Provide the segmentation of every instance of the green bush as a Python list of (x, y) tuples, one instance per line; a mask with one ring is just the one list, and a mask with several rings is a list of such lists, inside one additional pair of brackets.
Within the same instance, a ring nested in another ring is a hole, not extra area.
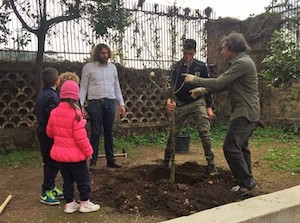
[(300, 80), (300, 45), (299, 40), (293, 37), (291, 33), (283, 29), (279, 31), (274, 31), (270, 43), (270, 54), (266, 56), (262, 63), (264, 63), (268, 68), (262, 72), (261, 71), (261, 75), (271, 79), (275, 87), (278, 87), (282, 85), (287, 85), (296, 80)]

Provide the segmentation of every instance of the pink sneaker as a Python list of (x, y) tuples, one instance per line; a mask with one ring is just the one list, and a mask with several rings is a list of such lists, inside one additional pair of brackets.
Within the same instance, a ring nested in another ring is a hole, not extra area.
[(92, 203), (90, 200), (86, 200), (88, 201), (81, 201), (80, 208), (79, 207), (79, 212), (85, 213), (97, 211), (100, 209), (100, 205)]
[(65, 204), (64, 208), (64, 212), (67, 213), (73, 213), (79, 210), (80, 209), (80, 205), (75, 201), (71, 201), (73, 202), (70, 202), (66, 204)]

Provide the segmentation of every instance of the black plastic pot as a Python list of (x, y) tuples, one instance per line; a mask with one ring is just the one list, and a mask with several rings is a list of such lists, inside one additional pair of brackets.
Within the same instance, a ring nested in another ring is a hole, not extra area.
[(189, 151), (190, 139), (190, 135), (178, 135), (177, 138), (176, 142), (175, 151), (177, 153), (187, 153)]

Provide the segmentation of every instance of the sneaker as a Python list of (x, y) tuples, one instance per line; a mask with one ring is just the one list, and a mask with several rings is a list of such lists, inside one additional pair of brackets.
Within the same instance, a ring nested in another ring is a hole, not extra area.
[(239, 193), (241, 196), (245, 196), (251, 194), (256, 188), (256, 184), (253, 182), (250, 187), (246, 187), (238, 185), (231, 188), (231, 191), (235, 193)]
[(64, 193), (56, 187), (55, 186), (52, 190), (52, 193), (56, 199), (61, 200), (65, 199), (64, 198)]
[(79, 212), (84, 213), (92, 212), (97, 211), (100, 209), (100, 205), (92, 203), (89, 199), (88, 201), (84, 202), (81, 201), (80, 208), (79, 207)]
[(107, 167), (112, 168), (122, 168), (122, 166), (118, 164), (117, 164), (115, 160), (108, 160), (107, 163)]
[(216, 175), (220, 174), (219, 173), (215, 165), (213, 164), (208, 164), (206, 168), (208, 168), (206, 170), (208, 174), (212, 176)]
[(59, 205), (60, 203), (60, 201), (55, 198), (52, 192), (52, 190), (46, 190), (48, 191), (43, 191), (40, 197), (40, 202), (44, 204), (51, 205)]
[(94, 171), (97, 170), (96, 161), (91, 161), (89, 168), (90, 171)]
[(75, 201), (71, 201), (73, 202), (70, 202), (66, 204), (65, 204), (64, 208), (64, 212), (67, 213), (73, 213), (79, 210), (80, 206), (80, 204), (79, 204)]

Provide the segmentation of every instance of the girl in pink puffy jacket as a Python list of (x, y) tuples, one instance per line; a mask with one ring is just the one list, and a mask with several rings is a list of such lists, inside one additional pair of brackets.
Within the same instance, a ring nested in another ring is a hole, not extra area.
[[(46, 131), (48, 136), (54, 139), (54, 143), (51, 149), (50, 154), (52, 159), (58, 161), (61, 165), (61, 171), (63, 178), (63, 188), (66, 201), (64, 208), (64, 213), (72, 213), (79, 210), (81, 212), (90, 212), (99, 210), (100, 206), (91, 202), (89, 198), (91, 190), (90, 183), (90, 177), (86, 160), (90, 158), (93, 152), (93, 150), (89, 141), (85, 127), (86, 121), (83, 119), (81, 111), (78, 105), (79, 93), (79, 88), (78, 84), (71, 80), (66, 80), (61, 87), (60, 96), (61, 101), (57, 107), (51, 111)], [(74, 199), (74, 181), (77, 183), (81, 201), (79, 205)]]

